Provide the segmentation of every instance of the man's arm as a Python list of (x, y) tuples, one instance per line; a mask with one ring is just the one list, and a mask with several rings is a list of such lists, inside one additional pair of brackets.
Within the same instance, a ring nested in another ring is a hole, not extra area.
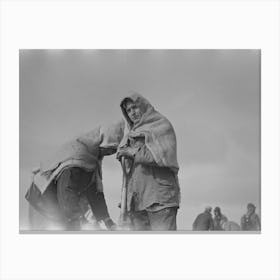
[(135, 148), (129, 147), (121, 148), (117, 155), (117, 157), (120, 161), (121, 156), (133, 160), (134, 164), (142, 164), (158, 166), (154, 159), (152, 154), (145, 144), (140, 147)]
[(148, 149), (146, 145), (143, 145), (138, 151), (135, 155), (134, 162), (134, 163), (152, 165), (157, 165), (152, 154), (149, 149)]

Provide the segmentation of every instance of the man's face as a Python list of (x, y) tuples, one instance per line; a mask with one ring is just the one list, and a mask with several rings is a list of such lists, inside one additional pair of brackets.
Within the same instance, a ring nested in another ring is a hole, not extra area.
[(130, 119), (134, 124), (140, 121), (141, 117), (142, 117), (142, 113), (139, 107), (137, 107), (135, 103), (131, 102), (127, 102), (125, 111), (126, 109), (127, 114)]
[(247, 209), (249, 213), (253, 213), (255, 210), (256, 209), (252, 206), (248, 206), (250, 207), (247, 207)]

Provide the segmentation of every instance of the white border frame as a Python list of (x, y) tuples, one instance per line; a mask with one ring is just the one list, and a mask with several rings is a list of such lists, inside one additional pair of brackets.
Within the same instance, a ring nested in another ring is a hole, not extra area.
[[(1, 245), (0, 272), (1, 279), (173, 279), (279, 279), (279, 163), (279, 1), (164, 1), (123, 2), (107, 1), (102, 2), (78, 1), (1, 1), (1, 194)], [(185, 49), (204, 48), (239, 48), (262, 49), (262, 233), (258, 235), (140, 235), (136, 234), (130, 235), (20, 235), (18, 231), (18, 119), (18, 50), (24, 48), (93, 48), (181, 48)], [(77, 261), (77, 257), (83, 257), (83, 261)]]

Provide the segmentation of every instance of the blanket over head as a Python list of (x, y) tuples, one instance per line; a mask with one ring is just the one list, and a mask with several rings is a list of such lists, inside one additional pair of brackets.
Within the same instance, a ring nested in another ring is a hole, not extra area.
[(84, 168), (90, 170), (98, 170), (99, 176), (98, 180), (101, 182), (102, 177), (101, 170), (102, 159), (104, 155), (109, 155), (114, 153), (123, 137), (124, 129), (124, 122), (123, 121), (105, 126), (99, 126), (93, 130), (74, 139), (64, 144), (51, 158), (41, 162), (40, 167), (37, 171), (37, 173), (34, 177), (36, 184), (42, 192), (46, 189), (52, 180), (56, 178), (61, 172), (65, 168), (72, 166)]
[[(125, 136), (121, 142), (119, 148), (120, 148), (128, 144), (128, 140), (131, 136), (133, 138), (135, 137), (144, 136), (145, 140), (145, 144), (152, 154), (156, 163), (160, 166), (164, 167), (168, 167), (173, 170), (177, 175), (179, 168), (177, 160), (177, 145), (175, 132), (173, 127), (168, 119), (154, 109), (150, 102), (138, 93), (134, 93), (129, 96), (124, 98), (121, 102), (121, 108), (124, 116), (127, 122), (129, 131)], [(130, 100), (141, 110), (142, 116), (140, 121), (134, 125), (128, 116), (125, 109), (125, 103)]]

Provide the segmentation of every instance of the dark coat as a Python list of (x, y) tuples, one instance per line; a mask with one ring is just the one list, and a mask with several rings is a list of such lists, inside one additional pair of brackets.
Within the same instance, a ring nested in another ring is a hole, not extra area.
[(249, 215), (246, 214), (242, 216), (241, 221), (241, 229), (245, 231), (259, 231), (261, 228), (260, 220), (258, 215), (255, 213), (253, 213)]
[(213, 220), (212, 215), (208, 212), (205, 211), (197, 216), (193, 224), (193, 230), (196, 231), (202, 231), (213, 230), (214, 228)]

